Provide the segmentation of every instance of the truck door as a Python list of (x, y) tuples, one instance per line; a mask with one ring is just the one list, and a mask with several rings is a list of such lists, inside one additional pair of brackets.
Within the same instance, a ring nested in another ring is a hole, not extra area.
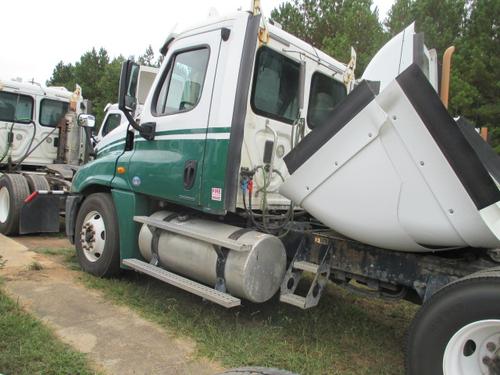
[(137, 137), (129, 167), (129, 180), (134, 191), (165, 199), (185, 205), (196, 206), (200, 204), (200, 191), (205, 144), (211, 103), (212, 92), (217, 69), (218, 54), (221, 47), (221, 29), (177, 39), (170, 47), (160, 74), (146, 102), (140, 123), (156, 123), (155, 139), (151, 142)]

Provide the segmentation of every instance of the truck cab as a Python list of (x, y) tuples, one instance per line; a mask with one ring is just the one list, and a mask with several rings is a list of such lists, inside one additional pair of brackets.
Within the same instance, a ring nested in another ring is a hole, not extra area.
[[(40, 146), (33, 150), (21, 163), (26, 167), (38, 167), (53, 164), (57, 157), (59, 138), (59, 132), (55, 131), (60, 121), (64, 119), (69, 110), (70, 102), (74, 102), (76, 116), (86, 111), (86, 103), (81, 94), (81, 89), (77, 88), (76, 92), (71, 92), (62, 87), (45, 87), (34, 82), (25, 82), (13, 80), (1, 80), (0, 85), (0, 165), (6, 165), (9, 159), (14, 164), (22, 159), (34, 146), (41, 142)], [(84, 140), (83, 130), (76, 126), (76, 118), (73, 132), (79, 133), (74, 142), (70, 142), (73, 149), (72, 163), (76, 165), (80, 163), (78, 159), (83, 160), (86, 146), (85, 142), (80, 142), (80, 139)]]
[[(171, 39), (165, 49), (164, 62), (145, 101), (140, 118), (141, 125), (154, 124), (155, 130), (154, 139), (147, 141), (136, 130), (132, 144), (125, 147), (125, 130), (100, 145), (97, 160), (80, 172), (74, 185), (75, 191), (83, 191), (92, 184), (114, 187), (193, 208), (207, 213), (223, 214), (245, 208), (239, 184), (241, 170), (255, 171), (255, 189), (265, 191), (266, 206), (270, 208), (287, 208), (290, 202), (276, 191), (288, 173), (282, 159), (297, 141), (321, 122), (321, 118), (347, 95), (351, 87), (344, 82), (345, 65), (276, 27), (242, 11), (189, 29)], [(95, 165), (109, 166), (108, 172), (97, 181), (94, 175), (85, 173)], [(261, 206), (263, 194), (251, 203)], [(116, 167), (122, 167), (126, 172), (122, 174), (115, 173)]]

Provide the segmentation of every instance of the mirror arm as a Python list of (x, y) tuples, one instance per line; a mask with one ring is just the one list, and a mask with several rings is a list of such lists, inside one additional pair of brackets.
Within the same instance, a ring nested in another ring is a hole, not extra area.
[(93, 137), (92, 137), (90, 129), (87, 127), (83, 127), (86, 137), (87, 146), (89, 147), (89, 153), (88, 155), (92, 157), (95, 157), (96, 155), (95, 149), (92, 143)]
[(143, 124), (149, 126), (141, 126), (137, 124), (132, 115), (128, 110), (125, 109), (121, 111), (123, 111), (130, 125), (136, 130), (137, 130), (142, 137), (147, 140), (150, 141), (154, 140), (156, 128), (154, 123)]

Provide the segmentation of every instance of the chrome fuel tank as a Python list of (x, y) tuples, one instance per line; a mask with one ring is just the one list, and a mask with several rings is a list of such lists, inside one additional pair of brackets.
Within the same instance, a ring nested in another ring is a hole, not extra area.
[[(243, 298), (256, 303), (264, 302), (272, 297), (278, 291), (284, 276), (286, 265), (286, 255), (284, 245), (277, 237), (252, 230), (247, 230), (227, 224), (195, 218), (179, 222), (170, 211), (158, 211), (150, 217), (159, 220), (167, 220), (173, 223), (181, 223), (192, 231), (211, 236), (229, 238), (248, 245), (250, 251), (238, 251), (230, 250), (227, 254), (224, 271), (224, 277), (227, 290), (231, 295)], [(212, 244), (181, 235), (162, 230), (158, 236), (158, 259), (159, 265), (168, 270), (188, 277), (214, 287), (217, 280), (216, 264), (218, 256)], [(139, 236), (139, 246), (142, 256), (149, 262), (152, 258), (152, 244), (155, 240), (152, 231), (147, 225), (142, 225)]]

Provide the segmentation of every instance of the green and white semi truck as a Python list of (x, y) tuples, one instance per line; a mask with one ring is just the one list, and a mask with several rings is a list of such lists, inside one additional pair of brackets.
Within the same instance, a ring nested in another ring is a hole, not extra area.
[[(500, 218), (497, 157), (468, 123), (452, 119), (437, 94), (438, 78), (435, 52), (424, 47), (422, 35), (414, 32), (412, 25), (390, 42), (372, 60), (362, 80), (354, 81), (355, 52), (349, 65), (343, 64), (263, 19), (258, 12), (241, 12), (211, 20), (168, 38), (161, 50), (165, 58), (138, 119), (134, 118), (138, 66), (131, 61), (123, 63), (118, 104), (129, 120), (129, 127), (111, 133), (99, 142), (96, 158), (78, 170), (72, 184), (72, 194), (66, 199), (66, 228), (84, 270), (100, 277), (114, 276), (123, 269), (137, 270), (230, 309), (250, 301), (262, 304), (278, 293), (281, 301), (306, 309), (315, 306), (329, 280), (362, 293), (393, 299), (403, 298), (423, 305), (410, 330), (406, 362), (407, 374), (499, 374), (500, 322)], [(304, 274), (309, 274), (310, 290), (299, 296), (297, 286)]]

